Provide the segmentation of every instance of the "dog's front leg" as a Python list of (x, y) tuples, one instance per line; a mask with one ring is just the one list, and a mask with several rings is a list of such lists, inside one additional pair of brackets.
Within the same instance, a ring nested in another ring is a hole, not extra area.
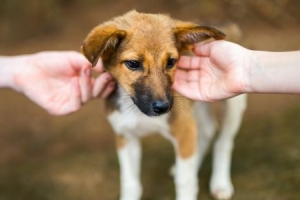
[(175, 177), (176, 200), (197, 200), (198, 189), (197, 168), (197, 136), (196, 125), (192, 117), (187, 117), (183, 122), (182, 119), (183, 118), (173, 119), (172, 128), (172, 135), (174, 136), (175, 140), (174, 144), (175, 148), (176, 157), (175, 172)]
[(186, 199), (192, 200), (196, 200), (197, 198), (198, 190), (197, 171), (196, 156), (194, 155), (188, 158), (182, 158), (179, 154), (176, 158), (175, 178), (176, 196), (176, 200), (188, 200)]
[(140, 200), (142, 193), (142, 188), (140, 180), (140, 167), (141, 151), (139, 138), (133, 135), (129, 134), (124, 134), (122, 135), (120, 134), (116, 136), (119, 162), (120, 164), (120, 177), (121, 185), (120, 200)]
[(226, 100), (226, 107), (225, 114), (223, 119), (222, 128), (214, 146), (213, 157), (213, 172), (210, 183), (210, 188), (211, 192), (215, 199), (230, 199), (233, 194), (234, 190), (231, 180), (230, 172), (231, 164), (231, 160), (232, 152), (234, 144), (234, 138), (237, 133), (242, 121), (242, 116), (246, 107), (246, 95), (241, 95), (231, 99)]

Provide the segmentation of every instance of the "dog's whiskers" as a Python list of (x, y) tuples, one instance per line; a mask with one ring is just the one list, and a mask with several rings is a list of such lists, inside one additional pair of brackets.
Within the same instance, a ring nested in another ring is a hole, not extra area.
[(179, 110), (186, 113), (187, 114), (191, 112), (191, 110), (190, 110), (188, 105), (184, 102), (186, 102), (186, 98), (185, 100), (182, 96), (174, 96), (174, 104), (173, 106), (178, 108), (178, 110)]

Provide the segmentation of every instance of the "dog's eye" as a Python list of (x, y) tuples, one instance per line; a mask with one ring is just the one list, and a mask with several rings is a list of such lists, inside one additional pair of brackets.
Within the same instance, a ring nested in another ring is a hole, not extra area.
[(132, 70), (142, 70), (142, 66), (140, 62), (135, 60), (129, 60), (124, 62), (127, 67)]
[(167, 62), (167, 67), (166, 65), (167, 69), (170, 69), (175, 66), (175, 65), (177, 61), (177, 60), (173, 58), (169, 58)]

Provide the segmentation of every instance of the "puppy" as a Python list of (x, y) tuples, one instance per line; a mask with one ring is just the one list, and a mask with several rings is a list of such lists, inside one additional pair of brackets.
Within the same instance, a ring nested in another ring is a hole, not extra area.
[[(89, 33), (83, 43), (82, 52), (91, 63), (95, 66), (101, 56), (104, 67), (114, 78), (118, 84), (116, 91), (107, 101), (108, 113), (108, 119), (116, 135), (116, 143), (121, 172), (121, 185), (120, 200), (140, 200), (142, 195), (142, 188), (140, 178), (140, 169), (141, 151), (139, 137), (158, 131), (174, 145), (176, 158), (174, 172), (174, 177), (177, 200), (196, 200), (198, 191), (197, 173), (215, 131), (215, 121), (210, 111), (208, 103), (193, 102), (179, 95), (172, 90), (176, 65), (181, 53), (189, 51), (193, 44), (209, 39), (222, 39), (226, 36), (221, 32), (213, 28), (201, 26), (192, 23), (175, 20), (166, 15), (158, 14), (148, 14), (132, 11), (122, 16), (115, 18), (96, 27)], [(211, 193), (217, 199), (229, 199), (233, 193), (233, 188), (230, 178), (230, 172), (231, 152), (233, 144), (233, 139), (239, 128), (246, 102), (243, 95), (226, 101), (226, 110), (220, 135), (214, 147), (213, 172), (210, 184)]]

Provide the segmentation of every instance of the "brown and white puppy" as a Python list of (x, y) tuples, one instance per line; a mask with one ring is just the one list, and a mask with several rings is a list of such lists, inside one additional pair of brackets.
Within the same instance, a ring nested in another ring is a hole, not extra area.
[[(176, 64), (181, 53), (188, 50), (194, 44), (210, 38), (222, 39), (226, 36), (221, 32), (213, 28), (200, 26), (192, 23), (175, 20), (166, 15), (158, 14), (148, 14), (132, 11), (122, 16), (113, 19), (94, 28), (83, 42), (82, 52), (94, 66), (101, 56), (104, 67), (114, 78), (118, 84), (116, 92), (107, 100), (109, 109), (108, 118), (116, 134), (117, 148), (121, 171), (121, 200), (140, 200), (142, 193), (142, 188), (140, 178), (140, 168), (141, 152), (139, 138), (149, 133), (158, 132), (171, 141), (175, 149), (176, 159), (174, 174), (177, 200), (196, 200), (198, 191), (197, 172), (215, 131), (215, 121), (211, 114), (207, 103), (195, 103), (175, 93), (171, 88), (173, 83)], [(230, 178), (230, 167), (233, 138), (239, 128), (245, 106), (245, 98), (241, 96), (227, 101), (227, 109), (221, 134), (215, 146), (213, 173), (211, 181), (211, 193), (218, 199), (228, 199), (234, 193)]]

